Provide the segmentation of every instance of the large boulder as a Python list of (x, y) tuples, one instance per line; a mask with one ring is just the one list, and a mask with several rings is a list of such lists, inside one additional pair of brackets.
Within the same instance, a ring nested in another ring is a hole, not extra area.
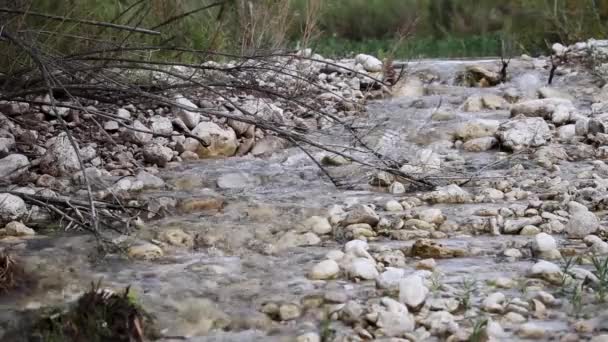
[(526, 118), (519, 117), (506, 122), (500, 125), (497, 133), (497, 137), (503, 146), (504, 146), (515, 151), (528, 147), (536, 147), (544, 145), (552, 136), (550, 129), (546, 122), (541, 118), (536, 117)]
[(16, 196), (6, 193), (0, 193), (0, 223), (6, 223), (12, 221), (18, 220), (26, 214), (27, 210), (26, 204), (20, 197)]
[(199, 144), (199, 145), (196, 151), (199, 157), (204, 158), (213, 157), (230, 156), (234, 155), (238, 147), (237, 136), (232, 128), (223, 128), (212, 122), (206, 122), (208, 121), (199, 123), (192, 131), (192, 134), (208, 143), (207, 148)]
[(466, 141), (473, 139), (487, 137), (493, 137), (498, 130), (501, 122), (497, 120), (479, 119), (478, 120), (467, 122), (459, 125), (454, 133), (454, 138)]
[(529, 117), (541, 117), (545, 119), (550, 120), (554, 123), (559, 124), (565, 123), (571, 120), (575, 113), (576, 109), (570, 100), (559, 98), (546, 98), (544, 99), (539, 99), (526, 101), (515, 104), (511, 109), (511, 116), (514, 117), (518, 115), (523, 115)]
[(12, 154), (0, 159), (0, 179), (9, 179), (17, 175), (22, 171), (30, 165), (29, 161), (27, 157), (23, 155), (19, 154)]
[[(193, 129), (199, 124), (200, 120), (200, 114), (196, 112), (190, 111), (180, 107), (175, 107), (174, 112), (175, 116), (181, 120), (189, 129)], [(189, 107), (193, 109), (197, 109), (198, 107), (188, 99), (182, 96), (177, 96), (174, 100), (177, 104), (185, 107)]]
[(361, 64), (366, 71), (371, 72), (381, 72), (383, 68), (383, 64), (380, 60), (373, 56), (365, 54), (358, 54), (355, 58), (356, 63)]
[(163, 167), (173, 158), (173, 151), (169, 148), (165, 146), (159, 144), (153, 143), (146, 145), (143, 149), (143, 155), (144, 159), (147, 163), (154, 164), (158, 166)]
[(42, 172), (56, 177), (71, 176), (77, 171), (80, 170), (80, 166), (77, 152), (72, 145), (68, 137), (65, 133), (62, 133), (51, 140), (50, 146), (40, 161), (40, 168)]

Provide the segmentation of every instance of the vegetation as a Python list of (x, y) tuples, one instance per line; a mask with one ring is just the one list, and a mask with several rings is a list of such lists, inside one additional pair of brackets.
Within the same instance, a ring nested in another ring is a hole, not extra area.
[[(249, 53), (266, 48), (310, 46), (323, 55), (347, 55), (357, 52), (366, 52), (385, 56), (393, 51), (397, 58), (486, 56), (501, 54), (504, 40), (512, 42), (508, 52), (536, 54), (546, 52), (549, 43), (558, 42), (568, 43), (606, 35), (608, 19), (608, 0), (515, 0), (506, 2), (494, 0), (464, 0), (455, 2), (448, 0), (254, 0), (178, 0), (174, 1), (98, 0), (67, 1), (59, 0), (29, 0), (17, 9), (22, 11), (39, 12), (58, 16), (108, 22), (157, 30), (162, 34), (142, 36), (140, 42), (152, 45), (170, 45), (197, 49), (241, 53)], [(62, 52), (79, 51), (83, 48), (74, 43), (74, 38), (104, 35), (103, 41), (85, 40), (84, 44), (110, 46), (140, 33), (116, 31), (107, 28), (60, 20), (51, 21), (40, 17), (0, 13), (0, 19), (19, 24), (33, 36)], [(412, 27), (411, 36), (404, 44), (399, 44), (400, 34), (405, 27)], [(167, 58), (166, 54), (149, 51), (149, 58)]]
[(33, 336), (37, 336), (43, 340), (51, 342), (56, 341), (123, 341), (127, 342), (136, 341), (142, 341), (146, 338), (154, 338), (159, 334), (154, 329), (152, 317), (143, 311), (136, 302), (128, 287), (123, 294), (112, 293), (101, 289), (100, 284), (96, 284), (78, 300), (74, 307), (65, 312), (55, 312), (41, 319), (33, 328)]

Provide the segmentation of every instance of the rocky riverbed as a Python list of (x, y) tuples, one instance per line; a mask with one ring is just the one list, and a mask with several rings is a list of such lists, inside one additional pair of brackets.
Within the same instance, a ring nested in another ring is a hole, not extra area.
[[(82, 146), (99, 198), (122, 192), (127, 199), (147, 203), (149, 211), (136, 222), (131, 235), (115, 237), (125, 251), (97, 258), (95, 239), (89, 235), (61, 234), (30, 223), (44, 218), (45, 212), (22, 204), (16, 196), (0, 194), (0, 216), (6, 223), (0, 245), (15, 256), (36, 279), (36, 287), (0, 297), (2, 328), (8, 336), (32, 314), (73, 301), (101, 278), (106, 288), (118, 290), (130, 284), (141, 306), (156, 317), (162, 341), (516, 341), (523, 340), (562, 341), (608, 341), (608, 312), (603, 301), (608, 289), (608, 215), (608, 87), (602, 85), (597, 72), (580, 63), (560, 64), (551, 86), (546, 85), (552, 60), (523, 56), (510, 61), (507, 80), (500, 82), (500, 60), (408, 62), (406, 75), (386, 98), (374, 100), (361, 84), (363, 78), (327, 69), (322, 62), (313, 73), (328, 91), (318, 95), (325, 108), (367, 130), (362, 139), (382, 156), (398, 162), (402, 173), (426, 179), (435, 186), (426, 190), (408, 183), (408, 179), (360, 165), (318, 149), (311, 154), (336, 179), (345, 180), (348, 188), (336, 188), (307, 154), (258, 129), (225, 120), (204, 121), (182, 109), (143, 109), (126, 105), (116, 110), (117, 117), (139, 115), (132, 125), (179, 137), (171, 138), (124, 130), (110, 120), (100, 124), (113, 139), (127, 139), (117, 147)], [(62, 135), (45, 140), (45, 146), (21, 145), (25, 138), (40, 139), (40, 135), (4, 117), (0, 175), (21, 186), (13, 191), (82, 193), (81, 176)], [(258, 99), (244, 97), (235, 99), (239, 106), (256, 105), (255, 113), (309, 127), (310, 136), (326, 145), (345, 146), (351, 143), (344, 127), (330, 124)], [(371, 74), (383, 71), (374, 58), (359, 56), (348, 68)], [(183, 124), (194, 136), (214, 139), (207, 148), (173, 130)], [(221, 106), (230, 113), (238, 110), (221, 101), (195, 104), (183, 97), (189, 106)], [(584, 47), (554, 47), (556, 55), (578, 54)], [(9, 115), (31, 111), (14, 104), (4, 104)], [(30, 114), (42, 119), (44, 107)], [(365, 112), (353, 107), (367, 102)], [(27, 157), (31, 147), (39, 158)], [(338, 91), (348, 102), (331, 95)], [(211, 155), (231, 158), (208, 159)]]

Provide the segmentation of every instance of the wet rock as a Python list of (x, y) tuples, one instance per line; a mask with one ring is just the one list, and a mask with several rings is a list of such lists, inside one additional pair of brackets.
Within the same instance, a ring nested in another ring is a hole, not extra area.
[(222, 189), (241, 189), (252, 188), (257, 186), (261, 184), (260, 178), (254, 175), (242, 172), (232, 173), (223, 174), (218, 178), (217, 183), (218, 187)]
[(514, 105), (511, 109), (511, 114), (513, 117), (521, 114), (527, 117), (541, 117), (552, 121), (557, 124), (562, 124), (570, 120), (572, 113), (574, 113), (576, 109), (570, 100), (555, 98), (547, 98), (543, 99), (525, 101)]
[[(200, 120), (200, 113), (190, 111), (179, 107), (175, 107), (173, 111), (175, 116), (181, 120), (189, 129), (193, 129), (199, 124)], [(196, 105), (186, 98), (182, 96), (178, 96), (173, 100), (179, 105), (195, 109), (199, 108)]]
[(332, 227), (328, 219), (324, 217), (317, 216), (313, 216), (302, 222), (305, 229), (313, 232), (318, 235), (324, 235), (328, 234), (332, 232)]
[(352, 207), (347, 214), (345, 218), (342, 222), (342, 225), (348, 225), (362, 223), (366, 223), (374, 227), (379, 221), (379, 217), (372, 208), (365, 205), (359, 204)]
[(500, 125), (497, 136), (502, 145), (515, 151), (520, 150), (526, 147), (536, 147), (544, 145), (551, 137), (551, 132), (548, 126), (544, 120), (540, 118), (515, 118)]
[(330, 260), (325, 260), (315, 265), (312, 269), (310, 273), (310, 279), (322, 280), (331, 279), (335, 277), (339, 274), (340, 270), (338, 263), (336, 261), (329, 259)]
[(406, 304), (410, 308), (417, 308), (421, 306), (424, 302), (430, 290), (425, 286), (423, 279), (418, 275), (414, 274), (400, 280), (399, 285), (399, 302)]
[(173, 157), (173, 151), (169, 148), (155, 143), (151, 143), (153, 144), (148, 144), (144, 146), (143, 151), (143, 156), (145, 161), (150, 164), (154, 164), (160, 167), (164, 167)]
[(227, 156), (233, 156), (238, 148), (238, 143), (236, 135), (232, 128), (223, 128), (212, 122), (201, 122), (192, 130), (192, 134), (206, 142), (209, 145), (206, 147), (199, 145), (196, 152), (200, 158)]
[(561, 254), (557, 248), (557, 244), (555, 240), (551, 235), (544, 233), (540, 233), (535, 236), (532, 244), (532, 248), (535, 253), (541, 258), (549, 260), (561, 259)]
[(355, 258), (350, 264), (347, 268), (347, 272), (351, 278), (358, 278), (368, 280), (372, 280), (376, 278), (379, 274), (373, 261), (367, 258)]
[(583, 238), (588, 235), (594, 234), (599, 229), (599, 220), (595, 214), (591, 212), (584, 206), (576, 202), (570, 202), (568, 205), (570, 214), (570, 218), (565, 228), (566, 234), (571, 238)]
[(530, 225), (537, 225), (542, 223), (542, 217), (538, 216), (534, 216), (534, 217), (514, 219), (509, 219), (505, 220), (504, 225), (503, 232), (506, 234), (518, 234), (525, 226)]
[(603, 255), (604, 254), (608, 254), (608, 243), (607, 243), (597, 236), (593, 235), (589, 235), (584, 238), (584, 240), (585, 244), (590, 247), (591, 251), (597, 254)]
[(404, 224), (404, 228), (410, 230), (422, 230), (433, 231), (436, 229), (435, 228), (434, 224), (424, 221), (417, 219), (408, 219)]
[(139, 145), (144, 145), (152, 140), (153, 136), (149, 128), (140, 121), (139, 120), (135, 120), (132, 127), (136, 130), (127, 129), (126, 134), (127, 138), (132, 142)]
[(11, 154), (1, 159), (0, 160), (0, 179), (9, 179), (13, 177), (17, 176), (27, 169), (30, 163), (27, 157), (23, 155), (19, 154)]
[(412, 256), (415, 256), (423, 258), (449, 258), (457, 256), (462, 256), (465, 254), (464, 251), (455, 249), (450, 249), (434, 241), (426, 239), (421, 239), (416, 241), (412, 247)]
[(309, 232), (303, 234), (299, 234), (293, 231), (289, 231), (282, 236), (276, 243), (278, 249), (281, 250), (289, 248), (305, 246), (309, 246), (318, 245), (321, 241), (319, 237), (315, 233)]
[(506, 298), (504, 294), (500, 292), (497, 292), (492, 294), (485, 298), (482, 304), (483, 309), (488, 312), (493, 313), (500, 313), (504, 310), (503, 303), (505, 302)]
[(301, 316), (301, 310), (299, 306), (299, 305), (292, 303), (284, 303), (286, 304), (282, 304), (279, 308), (279, 316), (282, 321), (284, 321), (293, 320)]
[(440, 225), (441, 224), (445, 221), (445, 217), (440, 209), (432, 208), (428, 208), (430, 209), (425, 209), (420, 211), (417, 213), (417, 217), (421, 220), (426, 222)]
[(340, 313), (341, 318), (344, 322), (348, 324), (352, 324), (358, 322), (363, 314), (364, 310), (363, 306), (354, 300), (349, 300), (351, 301), (346, 302)]
[(518, 331), (517, 334), (521, 337), (527, 339), (536, 339), (536, 340), (544, 338), (546, 333), (546, 329), (543, 327), (539, 325), (532, 323), (525, 323), (520, 326)]
[(508, 312), (503, 318), (505, 322), (513, 324), (520, 324), (526, 322), (527, 320), (524, 316), (518, 313), (514, 312)]
[(490, 150), (498, 144), (498, 140), (494, 137), (483, 137), (481, 138), (477, 138), (466, 141), (462, 146), (465, 151), (472, 152), (481, 152)]
[(431, 258), (427, 259), (425, 259), (421, 260), (416, 263), (416, 267), (417, 269), (432, 270), (436, 267), (437, 264), (435, 260)]
[(394, 212), (403, 211), (404, 208), (402, 206), (398, 201), (394, 200), (391, 200), (387, 202), (384, 207), (386, 211), (390, 212)]
[(60, 135), (50, 140), (50, 145), (46, 152), (40, 161), (40, 167), (41, 171), (56, 177), (70, 176), (81, 168), (78, 160), (78, 156), (65, 133), (61, 133)]
[(0, 229), (0, 236), (17, 236), (15, 237), (24, 236), (31, 236), (36, 234), (34, 230), (28, 227), (22, 223), (17, 221), (12, 221), (7, 224), (3, 229)]
[(493, 94), (483, 94), (481, 95), (473, 95), (468, 98), (465, 102), (463, 106), (463, 110), (470, 112), (477, 112), (486, 109), (494, 110), (499, 109), (506, 108), (508, 105), (507, 101), (503, 98), (497, 95)]
[(489, 137), (493, 137), (497, 132), (501, 122), (497, 120), (477, 119), (477, 120), (464, 123), (457, 127), (456, 131), (454, 133), (454, 137), (461, 140), (466, 141), (479, 138)]
[(154, 260), (159, 258), (163, 256), (163, 250), (158, 246), (154, 244), (150, 243), (141, 244), (129, 247), (127, 253), (130, 258), (144, 260)]
[(472, 66), (467, 66), (466, 69), (460, 78), (463, 85), (471, 87), (487, 87), (494, 86), (500, 83), (501, 79), (500, 75), (481, 66), (476, 65)]
[(406, 306), (388, 297), (382, 297), (381, 302), (382, 308), (377, 313), (377, 319), (375, 323), (377, 327), (381, 328), (383, 335), (390, 337), (400, 337), (409, 332), (414, 331), (415, 327), (415, 321), (413, 315), (410, 314)]
[(438, 312), (433, 312), (421, 323), (426, 326), (430, 333), (435, 336), (444, 336), (455, 333), (459, 328), (459, 326), (455, 319), (453, 315), (446, 311), (436, 311)]
[(373, 56), (365, 54), (359, 54), (355, 56), (355, 62), (362, 65), (365, 70), (369, 72), (381, 72), (383, 69), (383, 64), (380, 60)]
[(541, 260), (532, 266), (530, 273), (530, 276), (540, 278), (545, 280), (553, 284), (561, 284), (562, 280), (562, 272), (559, 266), (553, 263), (547, 261)]
[(403, 268), (387, 267), (385, 268), (387, 269), (376, 278), (376, 285), (379, 289), (398, 290), (400, 282), (405, 276), (405, 271)]
[(192, 248), (194, 245), (194, 241), (193, 237), (179, 228), (173, 228), (162, 231), (159, 235), (159, 240), (167, 243), (174, 246), (181, 247)]
[(455, 204), (466, 203), (471, 201), (471, 195), (457, 185), (451, 184), (443, 187), (438, 187), (435, 191), (428, 193), (423, 196), (423, 199), (432, 203), (448, 203)]
[(405, 80), (396, 84), (393, 88), (392, 94), (396, 97), (417, 97), (415, 98), (421, 97), (425, 95), (425, 91), (423, 82), (419, 78), (414, 76), (415, 77), (405, 77)]
[(165, 184), (164, 180), (159, 177), (158, 177), (151, 173), (144, 170), (140, 170), (136, 176), (136, 180), (141, 182), (142, 183), (144, 188), (154, 189), (158, 189), (162, 188), (166, 185)]
[(267, 136), (262, 139), (256, 142), (250, 153), (255, 156), (260, 156), (265, 155), (282, 150), (288, 146), (287, 140), (274, 136)]
[(19, 197), (11, 194), (5, 193), (0, 193), (0, 222), (8, 222), (20, 219), (27, 213), (27, 208), (25, 202)]
[(212, 329), (216, 329), (220, 330), (228, 327), (230, 323), (230, 316), (219, 309), (217, 304), (208, 299), (202, 298), (186, 298), (186, 300), (175, 304), (177, 313), (174, 318), (171, 325), (168, 329), (167, 334), (174, 336), (190, 336), (205, 335), (209, 333)]
[(224, 205), (224, 199), (216, 195), (210, 195), (210, 196), (186, 199), (179, 202), (178, 207), (179, 210), (184, 213), (191, 213), (205, 211), (216, 211), (222, 209)]

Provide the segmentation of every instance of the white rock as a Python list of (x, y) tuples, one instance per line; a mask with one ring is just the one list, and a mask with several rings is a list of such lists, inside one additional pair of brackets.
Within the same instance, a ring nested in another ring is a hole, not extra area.
[(200, 158), (223, 156), (233, 156), (237, 150), (238, 144), (236, 134), (232, 128), (223, 128), (214, 123), (209, 121), (210, 122), (201, 122), (192, 130), (192, 134), (206, 142), (209, 146), (205, 147), (199, 145), (196, 151)]
[(539, 252), (545, 252), (557, 249), (557, 244), (554, 238), (550, 235), (546, 233), (540, 233), (535, 236), (534, 241), (534, 249)]
[(389, 187), (389, 192), (392, 194), (402, 194), (406, 192), (406, 190), (405, 185), (399, 182), (395, 181)]
[(131, 118), (131, 114), (128, 109), (123, 108), (119, 108), (116, 113), (116, 116), (123, 119), (129, 119)]
[(23, 171), (27, 169), (30, 164), (28, 159), (26, 156), (19, 154), (11, 154), (1, 159), (0, 160), (0, 179), (8, 179), (14, 176), (19, 174)]
[(536, 147), (544, 145), (551, 137), (551, 132), (547, 124), (543, 119), (535, 117), (529, 118), (516, 118), (501, 124), (497, 133), (497, 136), (501, 143), (506, 147), (516, 151), (526, 147)]
[(405, 304), (411, 308), (416, 308), (423, 304), (430, 290), (425, 286), (423, 279), (418, 275), (414, 274), (405, 278), (400, 281), (399, 286), (399, 301)]
[(467, 122), (462, 124), (458, 126), (454, 134), (454, 138), (466, 141), (473, 139), (487, 137), (493, 137), (498, 130), (499, 126), (501, 122), (497, 120), (478, 119), (478, 120)]
[[(190, 111), (186, 109), (175, 107), (174, 110), (174, 114), (177, 118), (181, 119), (184, 124), (190, 129), (195, 128), (199, 124), (200, 120), (200, 114), (196, 112)], [(189, 107), (193, 109), (199, 109), (196, 105), (186, 98), (182, 96), (178, 96), (173, 100), (178, 104), (182, 106)]]
[(498, 140), (494, 137), (480, 137), (482, 138), (477, 138), (466, 141), (462, 146), (465, 151), (472, 152), (480, 152), (487, 151), (491, 149), (498, 144)]
[(380, 274), (376, 279), (376, 286), (380, 289), (398, 290), (400, 282), (405, 276), (405, 270), (401, 268), (390, 267), (386, 267), (385, 271)]
[(387, 202), (384, 207), (386, 211), (391, 212), (403, 211), (403, 208), (399, 202), (395, 200), (391, 200)]
[(583, 238), (588, 235), (594, 234), (599, 228), (599, 220), (595, 214), (591, 212), (585, 207), (576, 202), (570, 202), (569, 204), (570, 218), (565, 228), (566, 234), (571, 238)]
[(443, 336), (455, 333), (459, 328), (458, 322), (457, 324), (453, 315), (446, 311), (436, 311), (438, 312), (433, 312), (422, 322), (427, 328), (432, 335), (437, 336)]
[(430, 209), (425, 209), (418, 212), (417, 215), (420, 220), (430, 223), (437, 224), (441, 224), (445, 221), (445, 217), (443, 215), (441, 210), (436, 208), (428, 208)]
[(500, 292), (496, 292), (491, 294), (485, 298), (482, 304), (483, 309), (488, 312), (495, 313), (501, 313), (503, 310), (503, 303), (505, 302), (506, 298), (504, 294)]
[[(139, 145), (143, 145), (151, 141), (153, 137), (149, 128), (140, 121), (135, 119), (132, 126), (135, 130), (128, 129), (126, 134), (131, 141)], [(145, 133), (149, 131), (151, 133)]]
[(413, 315), (410, 314), (406, 306), (388, 297), (381, 298), (381, 303), (385, 309), (378, 312), (378, 318), (375, 325), (382, 329), (384, 335), (391, 337), (400, 337), (409, 332), (413, 331), (415, 328), (415, 321)]
[(589, 235), (584, 238), (584, 240), (585, 244), (590, 247), (593, 252), (597, 254), (608, 254), (608, 243), (604, 241), (600, 238), (597, 236), (593, 235)]
[(361, 64), (366, 71), (371, 72), (381, 72), (383, 69), (383, 63), (378, 59), (377, 58), (370, 55), (362, 54), (358, 54), (355, 58), (356, 63), (357, 63)]
[[(570, 120), (570, 115), (576, 111), (576, 109), (571, 100), (556, 98), (544, 98), (546, 99), (529, 100), (518, 103), (512, 106), (511, 110), (511, 114), (513, 117), (521, 114), (528, 117), (540, 117), (551, 120), (556, 123), (561, 123)], [(556, 114), (559, 116), (565, 115), (565, 120), (559, 120), (557, 122), (553, 119)]]
[(71, 176), (76, 171), (80, 170), (80, 166), (77, 153), (72, 146), (66, 134), (61, 132), (57, 137), (53, 138), (50, 146), (40, 161), (40, 169), (45, 173), (56, 177)]
[(159, 134), (169, 134), (173, 133), (173, 127), (171, 122), (168, 118), (164, 117), (154, 117), (151, 121), (151, 127), (153, 132)]
[(373, 261), (367, 258), (355, 258), (352, 262), (347, 271), (351, 278), (359, 278), (367, 280), (372, 280), (376, 278), (379, 274)]
[(564, 55), (566, 53), (567, 49), (566, 47), (559, 43), (554, 43), (552, 46), (552, 50), (555, 55), (559, 57)]
[(329, 259), (331, 260), (325, 260), (315, 265), (312, 269), (309, 276), (313, 279), (324, 280), (333, 278), (338, 275), (340, 269), (338, 264), (336, 261)]
[(332, 232), (332, 227), (327, 218), (318, 216), (312, 216), (303, 222), (305, 229), (313, 231), (316, 235), (323, 235), (328, 234)]
[(547, 261), (541, 260), (532, 266), (530, 273), (530, 276), (534, 277), (538, 277), (546, 280), (552, 283), (560, 283), (562, 279), (562, 272), (559, 266), (553, 263)]
[(223, 174), (218, 178), (217, 183), (218, 187), (222, 189), (242, 189), (255, 188), (261, 184), (261, 179), (258, 177), (249, 173), (243, 172), (235, 172), (231, 173), (227, 173)]
[(375, 211), (368, 206), (360, 204), (357, 204), (350, 209), (347, 214), (342, 224), (347, 225), (361, 223), (366, 223), (374, 227), (378, 222), (379, 218)]
[(144, 146), (143, 151), (143, 156), (145, 161), (150, 164), (155, 164), (160, 167), (164, 167), (173, 157), (173, 151), (169, 148), (156, 143), (152, 143)]
[(164, 253), (162, 249), (158, 246), (154, 244), (150, 243), (145, 243), (133, 246), (129, 248), (127, 252), (129, 257), (135, 259), (149, 260), (153, 260), (162, 257)]
[(537, 340), (542, 339), (545, 335), (547, 330), (543, 327), (533, 323), (524, 323), (519, 327), (518, 334), (521, 337), (527, 339)]
[(450, 203), (454, 204), (459, 203), (466, 203), (471, 201), (471, 195), (467, 192), (455, 184), (451, 184), (443, 187), (439, 187), (434, 191), (423, 196), (424, 199), (430, 201), (434, 203)]
[(116, 131), (119, 130), (120, 127), (118, 122), (117, 121), (109, 120), (111, 121), (106, 121), (103, 126), (104, 130), (112, 132), (112, 131)]

